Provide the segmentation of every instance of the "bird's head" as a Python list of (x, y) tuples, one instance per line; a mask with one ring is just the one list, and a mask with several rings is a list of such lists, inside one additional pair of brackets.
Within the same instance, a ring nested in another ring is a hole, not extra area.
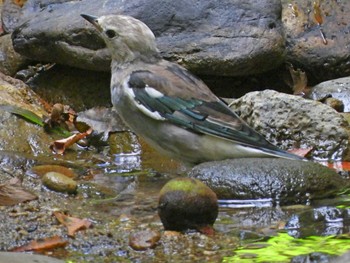
[(158, 54), (159, 52), (156, 46), (155, 37), (152, 31), (142, 22), (130, 16), (118, 15), (108, 15), (99, 17), (95, 17), (90, 15), (82, 14), (81, 16), (93, 25), (95, 26), (105, 42), (111, 53), (112, 59), (120, 63), (125, 63), (140, 58), (147, 58)]

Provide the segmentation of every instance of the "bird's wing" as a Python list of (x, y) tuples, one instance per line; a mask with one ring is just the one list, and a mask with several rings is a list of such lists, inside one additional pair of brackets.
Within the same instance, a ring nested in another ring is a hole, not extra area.
[(263, 136), (255, 131), (239, 118), (237, 114), (230, 109), (212, 93), (206, 85), (183, 68), (173, 64), (167, 68), (163, 67), (149, 67), (143, 70), (137, 70), (132, 72), (128, 81), (128, 85), (134, 100), (137, 105), (145, 114), (158, 120), (168, 121), (176, 125), (200, 134), (206, 134), (233, 141), (242, 145), (260, 149), (261, 148), (274, 151), (279, 151), (279, 149), (265, 140)]

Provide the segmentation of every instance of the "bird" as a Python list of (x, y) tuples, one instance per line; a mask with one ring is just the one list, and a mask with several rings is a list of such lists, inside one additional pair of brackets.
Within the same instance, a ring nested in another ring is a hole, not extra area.
[(151, 146), (160, 152), (189, 165), (194, 165), (204, 162), (236, 158), (259, 157), (277, 157), (295, 160), (300, 160), (304, 158), (280, 149), (266, 140), (264, 136), (257, 132), (244, 121), (219, 98), (214, 94), (204, 82), (180, 65), (163, 59), (156, 45), (156, 39), (152, 31), (145, 23), (133, 17), (119, 14), (111, 14), (98, 17), (86, 14), (81, 14), (82, 17), (94, 26), (104, 41), (111, 55), (111, 99), (114, 107), (122, 119), (136, 135), (140, 136)]

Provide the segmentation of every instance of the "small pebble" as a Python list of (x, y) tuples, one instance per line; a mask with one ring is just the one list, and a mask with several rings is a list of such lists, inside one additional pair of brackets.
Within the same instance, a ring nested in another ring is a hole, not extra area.
[(60, 192), (72, 194), (76, 193), (77, 189), (77, 182), (72, 179), (68, 177), (63, 174), (55, 172), (48, 172), (42, 177), (42, 181), (43, 185), (44, 185), (51, 190), (58, 192)]
[(154, 230), (144, 230), (131, 234), (129, 237), (129, 245), (135, 250), (144, 250), (155, 247), (161, 236), (159, 232)]

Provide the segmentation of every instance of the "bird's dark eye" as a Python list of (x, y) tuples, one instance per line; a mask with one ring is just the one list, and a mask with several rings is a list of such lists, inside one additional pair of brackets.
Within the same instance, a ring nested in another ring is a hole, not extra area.
[(114, 30), (111, 30), (109, 29), (105, 31), (106, 35), (110, 38), (114, 38), (117, 34)]

